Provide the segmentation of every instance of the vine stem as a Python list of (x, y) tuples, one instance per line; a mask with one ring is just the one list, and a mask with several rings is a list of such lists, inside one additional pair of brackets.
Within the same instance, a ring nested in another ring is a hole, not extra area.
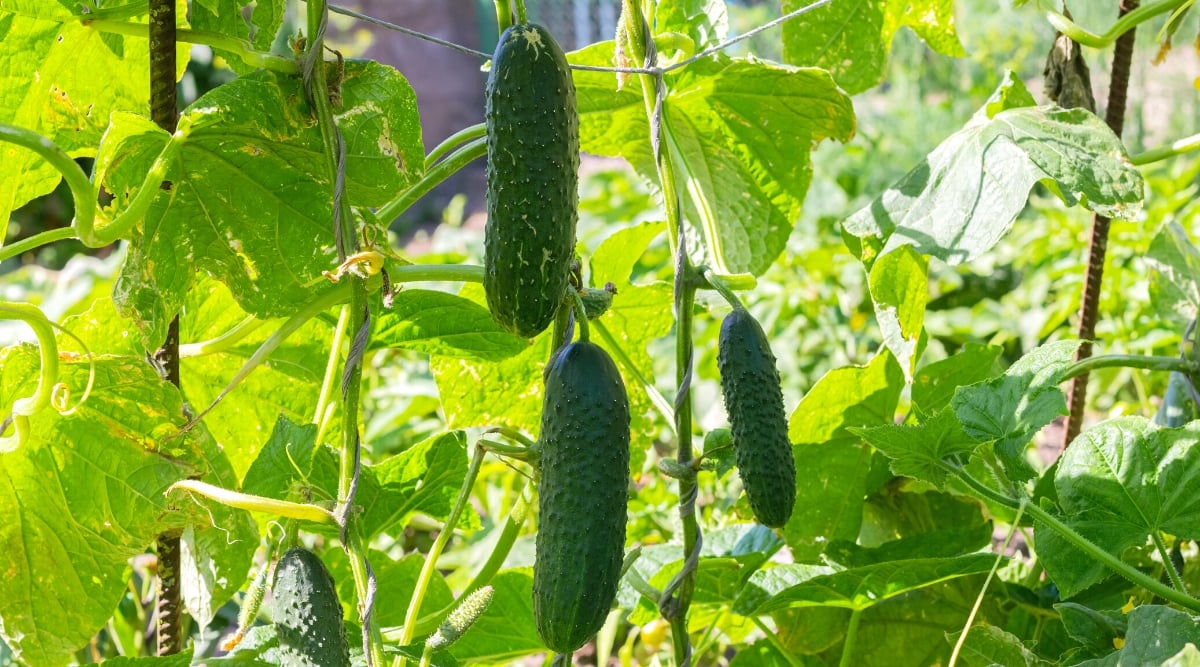
[(855, 646), (857, 642), (857, 636), (863, 610), (860, 608), (853, 608), (851, 613), (841, 656), (839, 663), (839, 667), (850, 667)]
[(1157, 147), (1128, 157), (1131, 163), (1138, 166), (1142, 166), (1188, 153), (1200, 149), (1200, 133), (1171, 142), (1164, 146)]
[(1136, 8), (1136, 2), (1131, 3), (1126, 0), (1127, 11), (1123, 11), (1111, 28), (1102, 35), (1097, 35), (1079, 26), (1064, 14), (1051, 10), (1046, 11), (1047, 21), (1059, 32), (1080, 44), (1101, 49), (1106, 48), (1122, 36), (1132, 31), (1139, 25), (1159, 15), (1180, 8), (1187, 0), (1161, 0)]
[[(1080, 308), (1077, 336), (1082, 342), (1077, 350), (1075, 360), (1080, 361), (1091, 356), (1099, 303), (1110, 222), (1110, 218), (1097, 214), (1093, 218), (1088, 251), (1088, 261)], [(1121, 137), (1123, 129), (1132, 55), (1136, 30), (1127, 30), (1116, 41), (1111, 70), (1111, 78), (1105, 120), (1115, 135)], [(1084, 374), (1073, 378), (1068, 391), (1069, 414), (1060, 449), (1064, 450), (1078, 435), (1081, 429), (1086, 401), (1088, 375)], [(1121, 0), (1119, 16), (1123, 18), (1137, 9), (1140, 0)]]
[[(400, 638), (400, 645), (409, 645), (415, 635), (420, 609), (430, 582), (436, 569), (437, 561), (452, 536), (464, 509), (468, 503), (471, 493), (487, 451), (476, 445), (465, 477), (454, 505), (441, 530), (431, 547), (416, 581), (405, 616), (403, 631)], [(392, 663), (398, 667), (403, 666), (406, 662), (401, 656)]]
[[(11, 143), (33, 151), (45, 160), (61, 174), (70, 188), (75, 207), (75, 215), (71, 229), (72, 234), (89, 248), (100, 248), (123, 238), (136, 222), (142, 219), (159, 193), (159, 186), (165, 179), (169, 168), (178, 154), (186, 131), (175, 131), (143, 179), (143, 183), (126, 208), (103, 226), (97, 226), (97, 218), (104, 218), (96, 209), (96, 191), (88, 177), (69, 155), (46, 137), (25, 128), (0, 124), (0, 143)], [(59, 229), (29, 238), (23, 243), (0, 249), (0, 261), (51, 242), (68, 237)]]
[[(341, 310), (333, 333), (326, 367), (318, 397), (317, 405), (314, 410), (313, 423), (320, 425), (330, 405), (336, 376), (336, 370), (341, 359), (341, 351), (344, 343), (345, 333), (348, 326), (350, 315), (350, 310), (348, 306), (343, 306)], [(318, 448), (314, 448), (313, 457), (317, 454)]]
[[(643, 99), (649, 121), (651, 145), (656, 164), (675, 259), (674, 304), (676, 324), (676, 394), (673, 407), (677, 450), (676, 461), (688, 470), (693, 462), (691, 386), (693, 369), (692, 315), (697, 283), (688, 254), (686, 227), (682, 218), (680, 196), (672, 151), (662, 149), (671, 136), (666, 112), (667, 90), (661, 70), (642, 78)], [(682, 667), (692, 665), (692, 648), (687, 626), (687, 618), (695, 583), (695, 576), (703, 541), (696, 515), (695, 503), (698, 493), (697, 478), (693, 470), (678, 479), (680, 517), (683, 535), (684, 565), (664, 590), (659, 600), (659, 611), (672, 627), (672, 639), (676, 663)], [(629, 57), (650, 69), (657, 59), (652, 33), (637, 0), (623, 0), (627, 28), (623, 37), (627, 42)]]
[[(942, 462), (941, 467), (978, 494), (977, 498), (990, 500), (1005, 507), (1020, 509), (1023, 505), (1025, 512), (1087, 555), (1133, 583), (1164, 599), (1196, 612), (1200, 612), (1200, 600), (1164, 584), (1126, 563), (1081, 535), (1034, 502), (1025, 502), (1005, 495), (990, 488), (961, 468)], [(1168, 560), (1166, 567), (1171, 567)]]
[(180, 349), (181, 358), (204, 356), (228, 351), (265, 324), (267, 320), (259, 319), (253, 316), (247, 316), (228, 330), (214, 338), (194, 343), (181, 344)]
[[(486, 140), (481, 137), (474, 137), (443, 160), (431, 166), (419, 180), (400, 194), (397, 198), (385, 204), (376, 211), (376, 216), (383, 224), (389, 224), (425, 194), (470, 163), (486, 154)], [(443, 150), (444, 143), (434, 151)], [(432, 159), (433, 153), (431, 153), (427, 163)]]
[[(337, 504), (335, 511), (340, 527), (340, 538), (351, 568), (358, 601), (363, 647), (368, 667), (381, 667), (385, 661), (380, 630), (372, 620), (376, 583), (357, 524), (357, 515), (352, 509), (359, 483), (361, 468), (360, 404), (363, 361), (370, 334), (370, 315), (367, 298), (368, 277), (351, 272), (349, 282), (350, 294), (348, 322), (354, 333), (345, 359), (341, 385), (342, 401), (342, 421)], [(324, 52), (324, 35), (329, 19), (325, 0), (308, 0), (306, 14), (308, 37), (302, 68), (306, 94), (316, 114), (323, 141), (328, 172), (332, 179), (332, 223), (339, 260), (343, 263), (358, 250), (358, 238), (348, 200), (344, 197), (345, 185), (345, 143), (334, 117)], [(335, 74), (340, 82), (340, 66)]]
[(1076, 361), (1065, 369), (1061, 377), (1064, 381), (1087, 375), (1091, 371), (1106, 368), (1121, 367), (1163, 371), (1178, 371), (1188, 375), (1196, 373), (1200, 370), (1195, 363), (1179, 357), (1130, 355), (1100, 355)]

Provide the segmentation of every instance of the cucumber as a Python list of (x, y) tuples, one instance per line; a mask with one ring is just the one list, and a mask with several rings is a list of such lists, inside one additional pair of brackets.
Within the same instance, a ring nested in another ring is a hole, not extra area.
[(515, 24), (503, 32), (495, 52), (486, 90), (487, 168), (487, 220), (485, 230), (485, 288), (488, 306), (498, 324), (515, 334), (529, 338), (548, 328), (565, 297), (576, 236), (579, 154), (579, 125), (573, 80), (564, 53), (547, 30), (535, 24)]
[(348, 667), (350, 663), (348, 643), (343, 622), (343, 612), (333, 579), (318, 556), (303, 548), (296, 547), (289, 550), (282, 556), (276, 566), (273, 587), (274, 624), (279, 645), (281, 667)]
[(1190, 381), (1186, 374), (1176, 371), (1170, 371), (1167, 388), (1161, 404), (1153, 419), (1154, 424), (1172, 428), (1178, 428), (1198, 418), (1198, 406), (1193, 398)]
[(580, 647), (601, 628), (614, 601), (621, 569), (626, 530), (630, 451), (630, 412), (624, 384), (615, 364), (603, 349), (589, 342), (575, 342), (564, 347), (551, 361), (547, 372), (541, 431), (537, 448), (540, 468), (539, 514), (533, 584), (533, 609), (537, 630), (547, 647), (559, 653), (569, 653)]
[(730, 424), (736, 464), (751, 507), (757, 520), (768, 527), (782, 527), (791, 516), (796, 494), (796, 473), (792, 447), (789, 441), (779, 373), (766, 336), (758, 322), (746, 311), (739, 308), (731, 312), (722, 322), (718, 346), (718, 365), (723, 396)]

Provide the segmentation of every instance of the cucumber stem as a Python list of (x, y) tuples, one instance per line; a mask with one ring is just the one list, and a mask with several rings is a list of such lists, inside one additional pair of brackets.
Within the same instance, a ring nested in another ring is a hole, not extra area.
[(494, 0), (496, 12), (498, 28), (498, 34), (502, 35), (506, 29), (513, 24), (513, 16), (510, 4), (510, 0)]
[(1161, 534), (1157, 531), (1151, 531), (1151, 538), (1159, 555), (1171, 583), (1174, 589), (1187, 595), (1188, 590), (1178, 571), (1177, 572), (1171, 561), (1170, 555), (1162, 538)]
[(718, 276), (708, 266), (700, 266), (698, 275), (705, 281), (706, 286), (710, 287), (718, 292), (734, 310), (746, 311), (745, 306), (732, 290), (724, 278)]
[(577, 291), (573, 289), (568, 289), (569, 298), (574, 309), (575, 314), (575, 318), (578, 323), (580, 332), (579, 339), (585, 342), (590, 342), (590, 335), (589, 322), (584, 304), (581, 297)]

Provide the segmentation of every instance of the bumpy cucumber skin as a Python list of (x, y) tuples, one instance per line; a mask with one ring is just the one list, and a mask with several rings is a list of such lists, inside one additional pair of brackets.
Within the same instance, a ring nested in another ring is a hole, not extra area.
[(548, 648), (560, 653), (574, 652), (601, 628), (615, 598), (622, 563), (626, 529), (630, 454), (630, 412), (624, 384), (614, 363), (603, 349), (589, 342), (575, 342), (562, 349), (551, 362), (547, 375), (539, 448), (540, 455), (539, 518), (533, 586), (533, 608), (537, 630)]
[(745, 310), (736, 309), (723, 320), (719, 338), (718, 361), (723, 397), (730, 423), (736, 463), (753, 512), (758, 522), (770, 527), (783, 527), (792, 514), (796, 493), (796, 473), (792, 447), (789, 441), (779, 373), (766, 336), (758, 322)]
[(485, 289), (489, 308), (500, 326), (520, 336), (531, 337), (547, 329), (566, 293), (576, 235), (579, 156), (579, 125), (574, 84), (564, 53), (546, 29), (535, 24), (517, 24), (504, 31), (496, 49), (486, 87), (487, 168), (487, 221), (485, 231)]
[(349, 648), (343, 622), (342, 609), (333, 579), (318, 556), (305, 549), (297, 547), (285, 552), (276, 566), (273, 588), (273, 606), (275, 630), (279, 645), (280, 663), (282, 667), (350, 667)]

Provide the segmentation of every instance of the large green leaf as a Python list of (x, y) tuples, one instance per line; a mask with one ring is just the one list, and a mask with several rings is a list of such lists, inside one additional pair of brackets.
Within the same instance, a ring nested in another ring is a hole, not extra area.
[(911, 381), (919, 353), (918, 346), (923, 329), (925, 310), (928, 299), (928, 261), (909, 247), (903, 247), (881, 257), (870, 266), (868, 279), (872, 302), (885, 344), (895, 357), (904, 371), (906, 379)]
[[(1067, 448), (1059, 462), (1055, 480), (1062, 521), (1101, 548), (1119, 556), (1126, 548), (1144, 545), (1152, 533), (1166, 533), (1181, 539), (1200, 539), (1200, 463), (1200, 425), (1195, 422), (1179, 429), (1159, 428), (1141, 417), (1125, 417), (1105, 422), (1084, 432)], [(1112, 571), (1086, 556), (1043, 525), (1037, 523), (1036, 530), (1039, 557), (1066, 598), (1108, 577)]]
[[(811, 178), (809, 153), (817, 142), (830, 137), (846, 142), (854, 133), (855, 121), (850, 101), (823, 70), (796, 68), (716, 55), (666, 75), (668, 94), (664, 116), (665, 150), (669, 152), (677, 170), (687, 221), (704, 239), (711, 264), (724, 273), (750, 272), (761, 274), (781, 252), (797, 218)], [(577, 71), (574, 76), (578, 92), (582, 149), (595, 154), (625, 157), (646, 180), (657, 184), (657, 172), (649, 147), (648, 120), (638, 82), (627, 83), (625, 91), (615, 92), (616, 82), (611, 74)], [(593, 65), (612, 65), (613, 42), (604, 42), (572, 54), (571, 62)]]
[(1146, 258), (1150, 271), (1150, 293), (1151, 301), (1158, 315), (1183, 327), (1195, 318), (1200, 311), (1200, 254), (1187, 233), (1178, 222), (1170, 221), (1162, 227), (1151, 242)]
[[(0, 456), (0, 512), (7, 518), (0, 527), (0, 569), (8, 574), (0, 579), (0, 625), (3, 637), (22, 661), (38, 665), (62, 664), (107, 621), (127, 587), (128, 559), (144, 552), (159, 533), (206, 521), (207, 514), (190, 502), (179, 503), (164, 496), (165, 488), (185, 477), (201, 474), (214, 483), (233, 481), (228, 464), (199, 428), (185, 437), (171, 439), (185, 420), (179, 393), (140, 358), (104, 357), (96, 360), (96, 379), (91, 396), (72, 415), (61, 416), (50, 408), (32, 417), (29, 439), (16, 450)], [(31, 346), (15, 346), (0, 352), (0, 413), (7, 414), (15, 398), (30, 395), (36, 379), (37, 354)], [(78, 397), (88, 378), (87, 363), (62, 364), (59, 378)], [(233, 522), (213, 532), (256, 543), (252, 528)], [(240, 585), (246, 570), (236, 573), (236, 564), (222, 563), (232, 588)]]
[(793, 515), (783, 531), (796, 561), (807, 562), (816, 560), (831, 540), (853, 540), (857, 535), (861, 524), (862, 499), (866, 492), (865, 483), (870, 467), (871, 452), (848, 428), (892, 423), (904, 382), (902, 372), (892, 355), (884, 350), (866, 366), (836, 369), (828, 372), (805, 396), (789, 418), (789, 436), (797, 463), (797, 499)]
[[(908, 26), (934, 50), (945, 55), (959, 57), (966, 55), (956, 34), (953, 0), (840, 0), (826, 5), (785, 23), (783, 29), (784, 58), (788, 63), (804, 66), (816, 66), (828, 69), (841, 87), (851, 94), (862, 92), (879, 83), (885, 75), (888, 56), (893, 38), (899, 28)], [(783, 0), (783, 12), (790, 12), (810, 4), (807, 0)]]
[(1034, 185), (1042, 182), (1070, 206), (1079, 203), (1100, 214), (1126, 219), (1138, 214), (1143, 196), (1143, 179), (1128, 161), (1122, 144), (1102, 120), (1082, 109), (1066, 110), (1052, 106), (1036, 106), (1023, 85), (1010, 74), (989, 102), (960, 130), (948, 138), (896, 184), (844, 221), (844, 230), (858, 240), (847, 239), (868, 266), (875, 258), (906, 244), (953, 265), (971, 260), (990, 249), (1010, 228)]
[(900, 595), (959, 577), (989, 572), (997, 557), (989, 554), (973, 554), (949, 558), (905, 560), (888, 562), (826, 574), (817, 575), (773, 593), (761, 588), (764, 578), (755, 583), (756, 575), (734, 605), (734, 611), (746, 615), (761, 615), (792, 607), (827, 606), (858, 610), (864, 610)]
[[(44, 135), (75, 157), (93, 156), (111, 113), (120, 110), (145, 112), (149, 91), (149, 56), (147, 39), (101, 32), (79, 20), (82, 3), (56, 3), (37, 0), (0, 0), (0, 39), (5, 47), (0, 50), (0, 123), (22, 126)], [(60, 180), (60, 175), (33, 153), (6, 143), (0, 146), (0, 220), (7, 220), (11, 211), (36, 197), (50, 192)], [(176, 50), (179, 76), (187, 65), (190, 45), (180, 42)]]
[[(168, 322), (177, 312), (196, 269), (202, 269), (228, 285), (241, 308), (262, 318), (287, 315), (328, 287), (321, 272), (335, 268), (331, 215), (332, 185), (320, 133), (304, 100), (301, 78), (260, 71), (213, 90), (184, 111), (180, 119), (179, 154), (169, 173), (170, 187), (155, 200), (133, 245), (114, 292), (122, 311), (138, 319), (150, 348), (161, 342)], [(346, 143), (346, 198), (356, 206), (382, 205), (423, 172), (424, 160), (414, 95), (407, 82), (394, 69), (371, 62), (349, 62), (341, 85), (343, 106), (335, 116)], [(141, 186), (139, 182), (105, 182), (109, 191), (125, 191)], [(104, 152), (127, 150), (126, 142), (105, 143)]]
[(959, 386), (971, 385), (996, 376), (1000, 371), (996, 363), (1003, 349), (997, 346), (985, 346), (968, 343), (964, 348), (952, 356), (929, 364), (920, 368), (913, 379), (911, 393), (915, 408), (919, 413), (927, 415), (932, 414), (949, 405), (954, 393)]
[[(1077, 667), (1118, 667), (1138, 665), (1176, 665), (1180, 666), (1200, 664), (1194, 648), (1200, 645), (1200, 619), (1184, 612), (1160, 605), (1144, 605), (1133, 609), (1128, 616), (1128, 629), (1122, 649), (1101, 658), (1078, 663)], [(1189, 654), (1184, 651), (1190, 645), (1192, 650)]]
[[(990, 667), (995, 664), (1014, 667), (1048, 667), (1051, 663), (1040, 658), (1022, 643), (1017, 636), (998, 627), (988, 624), (979, 624), (971, 627), (964, 643), (961, 654), (966, 664), (972, 667)], [(953, 636), (954, 641), (959, 637)]]
[(369, 349), (390, 348), (406, 349), (428, 354), (487, 360), (500, 360), (524, 351), (529, 345), (527, 340), (513, 335), (500, 328), (485, 307), (456, 295), (430, 290), (406, 289), (395, 295), (392, 306), (375, 315)]
[(1058, 385), (1064, 372), (1073, 360), (1079, 341), (1067, 340), (1045, 345), (1030, 352), (1013, 364), (1004, 375), (984, 383), (959, 388), (952, 397), (951, 406), (961, 423), (964, 432), (979, 442), (993, 441), (995, 452), (1010, 478), (1017, 482), (1030, 479), (1036, 474), (1026, 458), (1026, 449), (1036, 433), (1056, 418), (1067, 413), (1065, 397)]
[(928, 482), (940, 489), (944, 489), (948, 474), (942, 465), (947, 462), (961, 463), (960, 459), (974, 451), (980, 444), (965, 434), (959, 421), (951, 410), (945, 408), (918, 425), (900, 424), (890, 424), (868, 428), (855, 429), (865, 440), (891, 460), (890, 469), (897, 475), (910, 477)]

